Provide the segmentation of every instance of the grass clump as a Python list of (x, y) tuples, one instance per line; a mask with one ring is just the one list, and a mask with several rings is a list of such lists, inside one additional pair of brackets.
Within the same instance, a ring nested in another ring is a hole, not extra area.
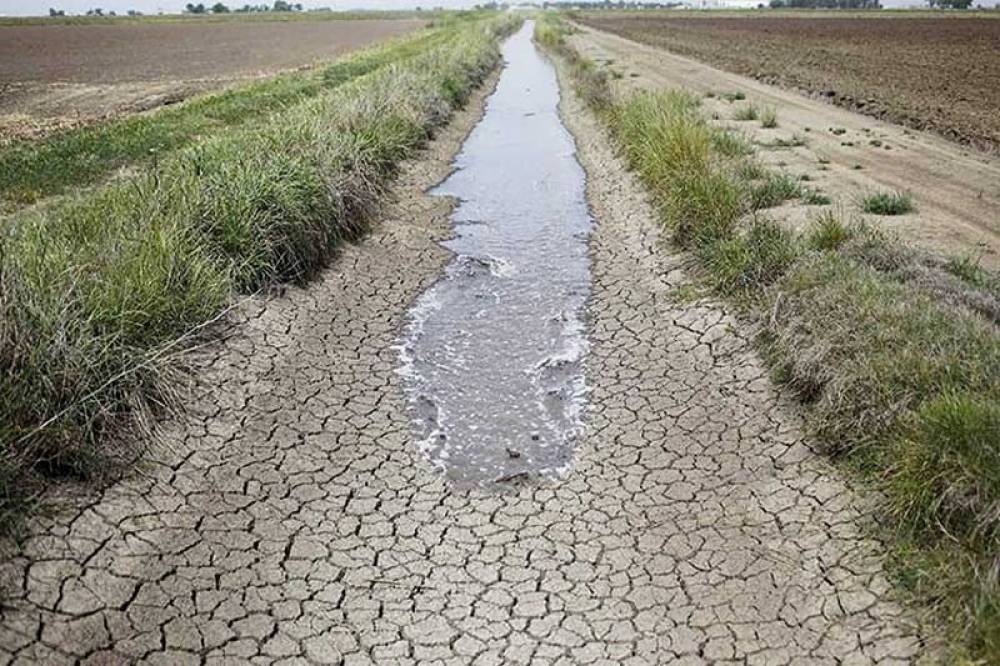
[(758, 119), (759, 115), (759, 111), (756, 105), (751, 103), (737, 109), (733, 115), (733, 119), (739, 121), (753, 121)]
[(741, 134), (731, 131), (715, 130), (712, 135), (713, 148), (720, 154), (726, 157), (742, 157), (751, 155), (754, 151), (749, 141)]
[(784, 149), (804, 146), (807, 142), (805, 138), (797, 133), (788, 138), (779, 137), (767, 142), (761, 142), (757, 143), (762, 147), (776, 149)]
[(770, 220), (755, 219), (745, 233), (732, 235), (715, 241), (699, 248), (698, 253), (705, 265), (716, 289), (724, 294), (744, 298), (759, 294), (760, 290), (778, 279), (799, 255), (798, 241), (793, 233)]
[(865, 213), (880, 215), (899, 215), (908, 213), (915, 210), (912, 197), (908, 192), (877, 192), (864, 197), (861, 202), (861, 208)]
[(853, 230), (846, 225), (831, 211), (826, 211), (815, 218), (807, 230), (804, 238), (806, 246), (811, 249), (821, 251), (833, 251), (838, 249), (854, 235)]
[(745, 94), (741, 91), (734, 91), (730, 92), (722, 93), (722, 98), (731, 103), (737, 101), (741, 101), (746, 99)]
[(821, 206), (824, 205), (829, 205), (832, 201), (828, 195), (816, 189), (807, 189), (801, 197), (804, 204), (811, 205)]
[(803, 193), (802, 187), (794, 177), (784, 172), (768, 172), (762, 181), (750, 184), (748, 192), (749, 204), (752, 210), (758, 210), (778, 206), (786, 201), (800, 197)]
[(157, 405), (170, 404), (175, 352), (191, 344), (200, 327), (223, 311), (234, 295), (253, 292), (273, 282), (304, 279), (320, 268), (343, 238), (359, 234), (400, 160), (414, 152), (499, 62), (498, 39), (517, 23), (511, 18), (456, 26), (453, 40), (415, 56), (406, 64), (380, 69), (298, 105), (251, 129), (235, 128), (177, 152), (150, 171), (10, 217), (0, 236), (0, 469), (8, 485), (0, 489), (0, 513), (9, 518), (34, 470), (71, 468), (86, 472), (104, 455), (101, 445), (108, 432)]
[(777, 111), (774, 107), (768, 106), (762, 109), (760, 113), (760, 117), (761, 127), (770, 129), (778, 127)]
[(642, 93), (633, 97), (616, 110), (612, 126), (630, 164), (640, 175), (657, 198), (665, 219), (672, 227), (676, 241), (683, 246), (727, 235), (736, 224), (742, 209), (742, 189), (714, 159), (714, 132), (697, 112), (697, 99), (682, 91), (668, 91), (661, 93)]

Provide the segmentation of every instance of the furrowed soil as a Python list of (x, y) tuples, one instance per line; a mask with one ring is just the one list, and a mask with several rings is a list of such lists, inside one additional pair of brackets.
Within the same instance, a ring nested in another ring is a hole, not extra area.
[(200, 92), (309, 65), (388, 38), (418, 29), (425, 22), (413, 19), (372, 20), (250, 21), (148, 23), (128, 22), (99, 25), (0, 25), (0, 144), (13, 138), (40, 135), (52, 130), (125, 113), (142, 111), (179, 101)]
[[(948, 255), (971, 257), (989, 268), (1000, 268), (1000, 159), (957, 144), (930, 133), (916, 131), (832, 105), (815, 98), (739, 75), (604, 31), (583, 26), (569, 41), (585, 56), (612, 72), (614, 85), (623, 92), (679, 88), (703, 95), (702, 106), (715, 125), (737, 131), (751, 141), (761, 163), (802, 180), (801, 185), (829, 196), (830, 205), (808, 205), (798, 200), (764, 211), (767, 216), (799, 229), (825, 210), (844, 214), (844, 218), (862, 217), (926, 249)], [(914, 212), (893, 216), (862, 215), (861, 200), (868, 194), (885, 191), (910, 192), (916, 208)], [(736, 121), (737, 112), (751, 105), (776, 110), (778, 127), (765, 129), (759, 121)], [(742, 48), (742, 42), (733, 42), (733, 49)], [(731, 99), (738, 92), (746, 99)], [(870, 19), (874, 23), (892, 19)], [(737, 19), (752, 22), (759, 19)]]
[(991, 151), (1000, 147), (1000, 18), (777, 16), (678, 17), (644, 12), (640, 14), (591, 13), (580, 17), (582, 23), (763, 81), (809, 92), (851, 109), (919, 129), (934, 130), (944, 136)]
[[(793, 405), (771, 385), (748, 332), (716, 301), (683, 302), (671, 296), (689, 284), (684, 257), (664, 252), (657, 221), (639, 186), (615, 154), (595, 120), (566, 86), (557, 110), (575, 141), (575, 155), (587, 176), (579, 191), (593, 216), (594, 232), (587, 238), (592, 288), (586, 311), (588, 410), (571, 467), (558, 479), (519, 474), (492, 487), (458, 488), (421, 451), (408, 412), (399, 345), (411, 305), (437, 280), (465, 279), (445, 272), (453, 255), (438, 242), (453, 236), (452, 201), (426, 191), (449, 175), (452, 159), (484, 107), (482, 97), (432, 144), (424, 160), (406, 165), (395, 190), (396, 200), (369, 238), (348, 248), (316, 282), (275, 299), (254, 301), (234, 317), (224, 341), (197, 352), (204, 387), (186, 414), (164, 425), (164, 438), (147, 469), (49, 519), (37, 521), (22, 554), (2, 570), (14, 590), (0, 612), (0, 656), (13, 663), (243, 663), (628, 664), (740, 662), (767, 664), (908, 663), (927, 648), (909, 613), (895, 602), (879, 561), (879, 544), (864, 535), (866, 502), (814, 453)], [(514, 132), (527, 113), (494, 97), (484, 112), (505, 114)], [(536, 82), (516, 79), (506, 85), (533, 95)]]

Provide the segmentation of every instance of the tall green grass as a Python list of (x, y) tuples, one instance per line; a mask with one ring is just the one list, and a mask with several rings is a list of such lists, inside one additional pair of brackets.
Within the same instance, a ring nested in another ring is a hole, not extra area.
[(24, 140), (0, 149), (0, 209), (11, 210), (72, 189), (100, 182), (123, 167), (146, 164), (161, 160), (169, 153), (225, 129), (258, 122), (270, 115), (284, 112), (298, 104), (375, 70), (405, 60), (454, 38), (454, 30), (440, 28), (423, 32), (353, 54), (324, 67), (292, 73), (198, 97), (180, 105), (164, 108), (150, 114), (133, 115), (90, 126), (69, 129), (39, 140)]
[(704, 278), (762, 326), (761, 347), (777, 378), (795, 390), (805, 404), (810, 427), (831, 454), (880, 488), (894, 569), (901, 583), (948, 622), (954, 657), (1000, 664), (1000, 369), (1000, 338), (991, 309), (997, 302), (995, 277), (963, 263), (925, 256), (865, 224), (843, 224), (833, 213), (824, 213), (801, 235), (750, 212), (795, 195), (796, 182), (765, 170), (741, 151), (719, 150), (726, 142), (714, 141), (694, 99), (682, 91), (638, 94), (599, 110), (626, 159), (646, 186), (675, 242), (699, 259)]
[(320, 268), (341, 240), (364, 231), (366, 212), (373, 208), (400, 160), (414, 153), (499, 62), (498, 40), (516, 25), (516, 19), (500, 18), (455, 28), (452, 38), (401, 63), (394, 63), (302, 103), (260, 125), (227, 131), (177, 152), (154, 170), (11, 217), (0, 235), (0, 442), (0, 514), (14, 512), (33, 469), (86, 469), (101, 454), (105, 434), (151, 406), (171, 403), (170, 378), (176, 370), (168, 355), (192, 343), (187, 336), (224, 310), (237, 294), (252, 292), (275, 281), (304, 279)]

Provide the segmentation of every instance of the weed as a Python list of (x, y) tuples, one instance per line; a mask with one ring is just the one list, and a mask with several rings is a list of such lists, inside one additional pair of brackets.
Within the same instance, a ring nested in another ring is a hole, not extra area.
[(802, 196), (803, 192), (797, 180), (785, 172), (772, 173), (767, 173), (763, 181), (751, 184), (748, 192), (749, 204), (752, 211), (777, 206), (788, 200)]
[(741, 157), (749, 155), (753, 153), (753, 149), (748, 140), (741, 134), (723, 130), (718, 130), (713, 132), (712, 139), (713, 146), (717, 152), (726, 157)]
[(700, 247), (697, 252), (706, 265), (714, 285), (721, 293), (744, 297), (749, 296), (778, 279), (796, 259), (799, 253), (797, 241), (793, 233), (770, 220), (755, 219), (745, 234), (736, 234), (717, 239)]
[(802, 198), (803, 203), (816, 206), (829, 205), (831, 202), (831, 198), (821, 191), (813, 189), (808, 189), (803, 193)]
[(722, 98), (731, 103), (735, 101), (740, 101), (745, 99), (745, 94), (740, 91), (731, 92), (723, 93)]
[(809, 249), (824, 251), (831, 251), (839, 249), (853, 235), (852, 230), (842, 223), (840, 219), (831, 211), (826, 211), (815, 218), (805, 234), (805, 244)]
[(839, 127), (835, 128), (830, 128), (830, 132), (835, 135), (838, 136), (845, 134), (848, 131), (844, 128)]
[(777, 111), (774, 107), (766, 106), (761, 110), (760, 115), (761, 126), (764, 128), (774, 128), (778, 127)]
[(737, 109), (734, 113), (733, 119), (739, 121), (753, 121), (758, 119), (759, 115), (759, 111), (756, 105), (751, 103)]
[(804, 146), (807, 143), (806, 138), (796, 133), (788, 138), (778, 137), (769, 142), (761, 142), (757, 144), (763, 147), (778, 149), (791, 148)]
[(912, 197), (909, 193), (901, 192), (879, 192), (862, 197), (861, 208), (865, 213), (880, 215), (899, 215), (911, 212), (915, 209)]

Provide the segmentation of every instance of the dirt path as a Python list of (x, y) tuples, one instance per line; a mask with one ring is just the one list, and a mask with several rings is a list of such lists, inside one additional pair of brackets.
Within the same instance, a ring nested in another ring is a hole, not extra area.
[(81, 507), (38, 526), (23, 555), (4, 571), (19, 589), (0, 615), (0, 661), (19, 663), (403, 663), (474, 664), (525, 663), (907, 663), (921, 647), (914, 630), (892, 601), (872, 543), (861, 535), (862, 503), (810, 450), (790, 406), (777, 395), (739, 325), (715, 303), (678, 304), (671, 296), (686, 281), (679, 257), (665, 253), (643, 197), (578, 101), (565, 96), (561, 107), (588, 175), (587, 194), (597, 224), (590, 245), (594, 288), (588, 308), (590, 410), (573, 471), (561, 482), (513, 483), (506, 491), (455, 491), (414, 446), (395, 349), (408, 305), (439, 275), (449, 256), (435, 241), (449, 234), (448, 201), (423, 194), (426, 187), (440, 180), (477, 112), (469, 111), (433, 145), (427, 161), (406, 168), (392, 213), (366, 241), (349, 248), (316, 284), (249, 307), (228, 338), (202, 358), (206, 390), (187, 416), (169, 424), (154, 464)]
[[(956, 255), (982, 256), (983, 265), (1000, 269), (1000, 161), (927, 133), (913, 131), (760, 82), (601, 31), (579, 25), (582, 31), (571, 39), (583, 55), (609, 66), (625, 76), (617, 84), (627, 89), (681, 87), (700, 93), (712, 92), (718, 97), (703, 100), (706, 112), (718, 114), (720, 124), (742, 131), (759, 145), (758, 152), (764, 162), (810, 179), (806, 184), (832, 196), (834, 208), (848, 216), (859, 214), (858, 200), (866, 194), (885, 189), (911, 191), (918, 211), (897, 217), (867, 217), (920, 245)], [(762, 129), (759, 122), (734, 122), (734, 110), (751, 102), (777, 109), (779, 128)], [(798, 226), (816, 214), (816, 206), (790, 205), (768, 212), (772, 216)], [(788, 148), (765, 145), (799, 136), (806, 145)], [(748, 101), (726, 102), (721, 95), (742, 90)]]

